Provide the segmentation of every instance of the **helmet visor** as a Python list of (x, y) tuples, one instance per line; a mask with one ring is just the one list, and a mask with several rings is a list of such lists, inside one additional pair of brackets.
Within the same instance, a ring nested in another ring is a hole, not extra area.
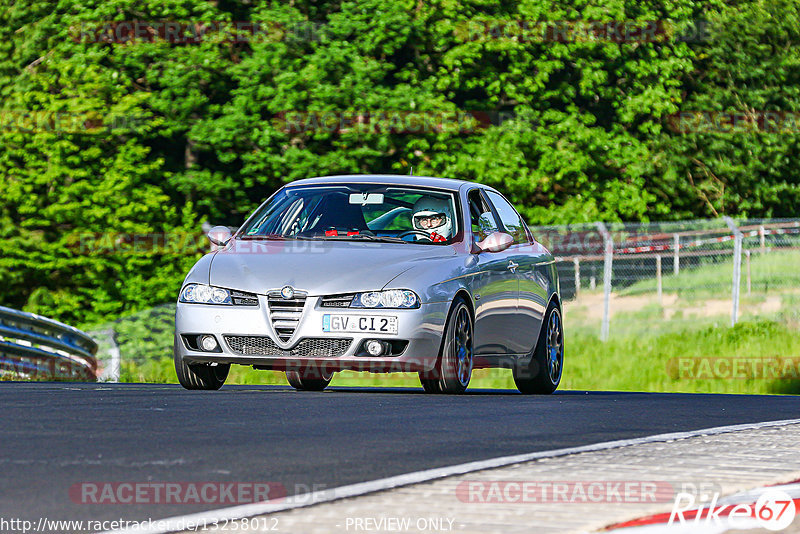
[(426, 214), (414, 215), (414, 223), (415, 227), (427, 230), (432, 230), (445, 224), (447, 220), (445, 213), (424, 213)]

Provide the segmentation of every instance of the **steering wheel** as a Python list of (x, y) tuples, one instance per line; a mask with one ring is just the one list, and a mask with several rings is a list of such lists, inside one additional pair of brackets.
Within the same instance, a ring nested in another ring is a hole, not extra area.
[(409, 230), (404, 232), (403, 232), (397, 236), (397, 237), (401, 239), (409, 235), (413, 235), (416, 234), (421, 236), (429, 241), (432, 241), (429, 234), (426, 232), (421, 231), (417, 230)]

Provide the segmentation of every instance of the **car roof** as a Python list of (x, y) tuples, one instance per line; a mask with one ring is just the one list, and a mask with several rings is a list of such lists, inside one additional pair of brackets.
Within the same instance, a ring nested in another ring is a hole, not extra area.
[(302, 179), (288, 183), (287, 186), (321, 184), (358, 183), (369, 183), (392, 184), (414, 186), (431, 187), (456, 191), (466, 184), (491, 189), (493, 189), (484, 185), (472, 182), (456, 179), (408, 175), (376, 174), (366, 174), (362, 175), (340, 175)]

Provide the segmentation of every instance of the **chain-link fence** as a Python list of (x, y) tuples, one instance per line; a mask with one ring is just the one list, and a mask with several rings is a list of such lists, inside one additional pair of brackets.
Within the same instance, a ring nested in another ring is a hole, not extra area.
[(800, 301), (800, 219), (739, 220), (725, 219), (653, 223), (602, 223), (533, 227), (534, 235), (556, 255), (566, 312), (572, 327), (595, 329), (604, 340), (615, 334), (700, 324), (733, 324), (744, 318), (788, 316), (797, 317)]

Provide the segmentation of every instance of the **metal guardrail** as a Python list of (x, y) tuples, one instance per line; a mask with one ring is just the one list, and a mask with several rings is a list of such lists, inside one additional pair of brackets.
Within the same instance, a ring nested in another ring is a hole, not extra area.
[(97, 361), (95, 355), (99, 346), (89, 335), (73, 327), (45, 317), (0, 306), (0, 374), (8, 374), (15, 378), (24, 379), (57, 379), (91, 381), (97, 380)]

